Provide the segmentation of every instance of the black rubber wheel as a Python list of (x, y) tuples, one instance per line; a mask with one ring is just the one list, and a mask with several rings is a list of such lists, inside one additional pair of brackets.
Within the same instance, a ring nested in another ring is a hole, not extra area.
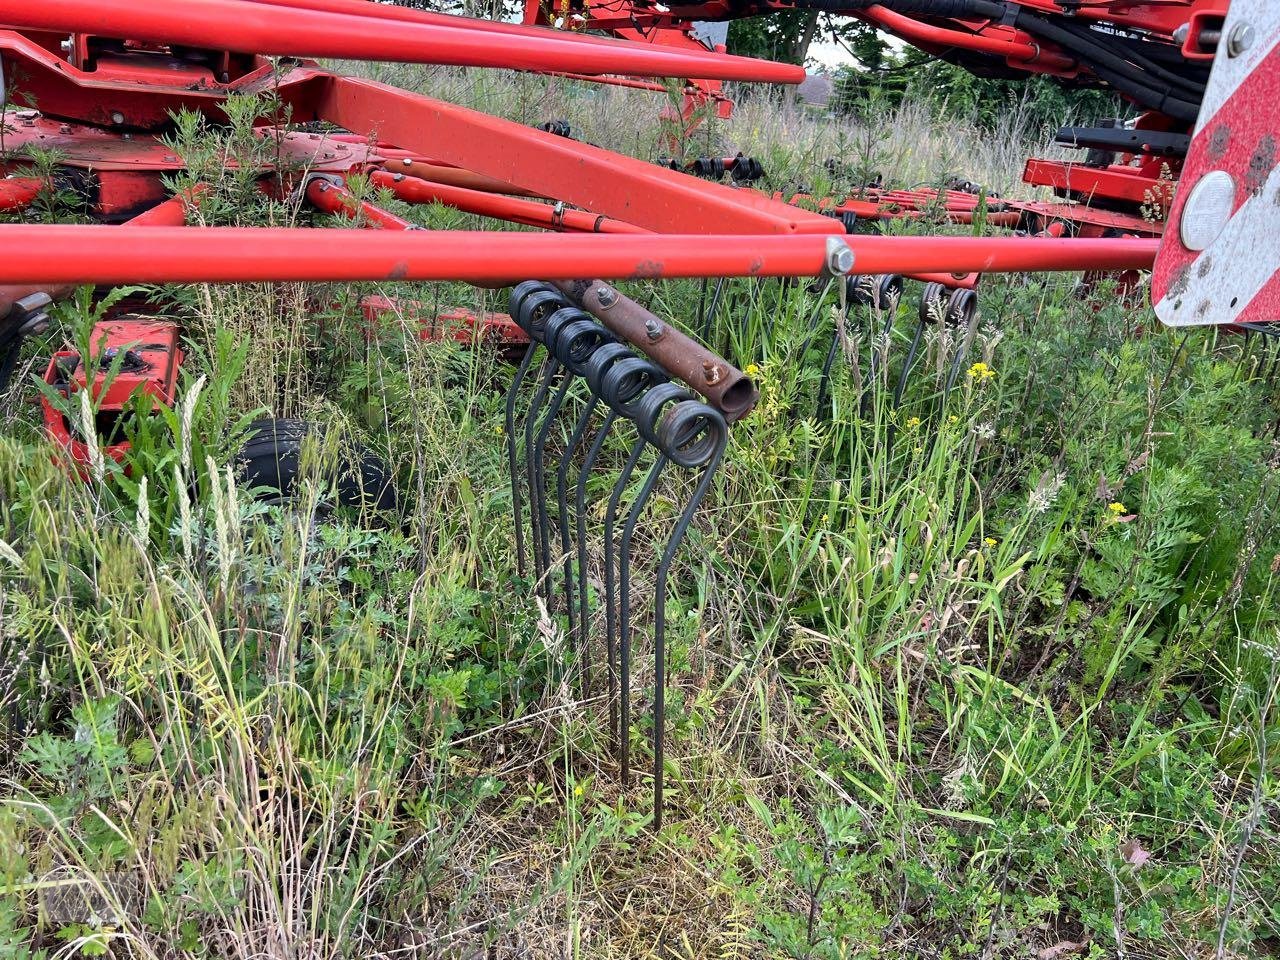
[[(296, 419), (265, 419), (253, 422), (249, 429), (249, 437), (236, 459), (241, 483), (257, 492), (260, 499), (274, 503), (286, 503), (295, 496), (302, 471), (303, 447), (308, 438), (323, 440), (326, 428), (319, 424)], [(394, 510), (398, 497), (391, 475), (381, 460), (358, 443), (343, 439), (339, 461), (327, 467), (317, 476), (333, 491), (337, 505), (378, 510)]]

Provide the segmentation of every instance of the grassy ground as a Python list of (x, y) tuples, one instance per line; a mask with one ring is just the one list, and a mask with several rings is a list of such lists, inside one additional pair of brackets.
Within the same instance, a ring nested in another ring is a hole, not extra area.
[[(562, 616), (540, 609), (515, 571), (502, 406), (512, 366), (486, 352), (420, 341), (410, 324), (388, 319), (369, 337), (351, 317), (356, 289), (198, 288), (173, 294), (193, 352), (179, 410), (139, 422), (129, 476), (103, 463), (104, 483), (74, 482), (52, 464), (25, 386), (9, 392), (0, 444), (0, 778), (0, 956), (405, 957), (1254, 957), (1280, 950), (1276, 829), (1278, 704), (1275, 348), (1252, 337), (1164, 331), (1143, 305), (1066, 277), (991, 279), (982, 293), (984, 319), (956, 390), (941, 395), (953, 342), (932, 330), (899, 408), (891, 401), (915, 311), (911, 287), (891, 336), (867, 310), (800, 287), (738, 281), (721, 299), (709, 340), (762, 380), (763, 403), (732, 432), (727, 460), (677, 562), (668, 597), (667, 821), (649, 832), (652, 558), (689, 486), (673, 474), (636, 533), (636, 706), (629, 744), (642, 775), (622, 789), (599, 685), (585, 700), (563, 670), (568, 655)], [(894, 182), (938, 182), (957, 173), (1008, 190), (1026, 148), (1021, 137), (941, 127), (913, 109), (866, 124), (810, 118), (757, 95), (707, 135), (762, 158), (777, 186), (842, 187), (875, 169)], [(262, 409), (339, 424), (387, 459), (405, 492), (402, 513), (388, 519), (325, 513), (322, 482), (286, 511), (255, 504), (228, 467), (248, 419)], [(586, 139), (649, 158), (660, 152), (652, 98), (552, 81), (393, 70), (391, 79), (531, 122), (564, 116)], [(628, 288), (657, 311), (693, 325), (701, 284), (674, 281)], [(261, 208), (236, 177), (221, 180), (211, 219), (291, 220), (294, 210)], [(495, 306), (496, 296), (445, 284), (404, 290), (430, 302)], [(626, 450), (620, 434), (590, 485), (595, 516)], [(66, 308), (52, 342), (84, 333), (96, 314), (87, 299)], [(834, 331), (841, 337), (829, 401), (816, 411), (819, 375)], [(217, 154), (191, 129), (179, 144), (198, 168)], [(471, 221), (443, 210), (403, 210), (428, 226)], [(29, 346), (27, 373), (48, 344)]]

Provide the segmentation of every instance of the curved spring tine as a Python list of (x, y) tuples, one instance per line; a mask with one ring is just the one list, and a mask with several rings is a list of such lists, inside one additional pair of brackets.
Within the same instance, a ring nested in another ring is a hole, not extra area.
[(523, 578), (527, 573), (527, 555), (524, 535), (522, 502), (518, 480), (518, 460), (514, 427), (516, 403), (519, 391), (525, 379), (538, 346), (537, 342), (531, 341), (521, 360), (506, 396), (506, 410), (505, 429), (515, 531), (518, 574)]
[[(533, 449), (533, 479), (536, 486), (531, 495), (531, 509), (536, 509), (538, 520), (538, 548), (545, 580), (544, 593), (550, 607), (554, 597), (550, 543), (550, 527), (545, 468), (545, 448), (551, 430), (565, 401), (573, 379), (566, 371), (549, 404), (538, 430)], [(563, 585), (566, 600), (569, 631), (571, 637), (574, 631), (574, 619), (570, 593), (567, 580)], [(563, 524), (564, 520), (562, 513), (558, 523)]]
[(952, 391), (954, 387), (965, 360), (969, 354), (976, 329), (978, 318), (976, 312), (967, 326), (966, 330), (959, 343), (944, 388), (944, 397)]
[(546, 399), (552, 380), (560, 367), (560, 361), (549, 353), (544, 358), (537, 390), (531, 402), (525, 423), (525, 457), (526, 479), (530, 497), (531, 546), (535, 564), (535, 588), (539, 593), (543, 593), (547, 561), (545, 554), (539, 548), (542, 537), (539, 525), (539, 513), (535, 506), (538, 486), (535, 477), (534, 448), (534, 428)]
[(656, 486), (658, 480), (669, 460), (666, 454), (659, 453), (631, 507), (619, 541), (618, 552), (618, 583), (619, 605), (618, 649), (620, 673), (620, 750), (622, 781), (625, 787), (629, 779), (630, 680), (630, 658), (631, 636), (630, 609), (630, 544), (636, 525)]
[(707, 296), (709, 284), (709, 278), (704, 277), (701, 281), (700, 288), (699, 301), (697, 317), (697, 325), (700, 330), (705, 322), (705, 311), (707, 304)]
[(713, 292), (711, 303), (702, 321), (699, 338), (703, 343), (707, 342), (711, 327), (718, 312), (727, 277), (719, 277)]
[(893, 394), (893, 409), (900, 407), (908, 378), (917, 357), (924, 330), (927, 324), (926, 318), (921, 316), (904, 360), (904, 364)]
[[(648, 441), (641, 437), (634, 442), (627, 461), (614, 484), (607, 507), (604, 524), (606, 635), (606, 648), (614, 653), (620, 662), (620, 673), (627, 678), (623, 683), (629, 683), (629, 669), (617, 645), (617, 631), (615, 577), (615, 545), (613, 533), (620, 501)], [(614, 730), (620, 755), (623, 759), (623, 784), (627, 781), (627, 725), (629, 718), (629, 707), (623, 704), (621, 716), (621, 725)]]
[[(577, 478), (575, 493), (575, 507), (577, 531), (579, 618), (585, 639), (590, 620), (589, 613), (588, 573), (586, 547), (586, 508), (585, 497), (587, 480), (601, 452), (612, 426), (618, 415), (614, 410), (608, 409), (583, 462)], [(616, 682), (616, 663), (611, 621), (608, 608), (606, 608), (606, 653), (611, 735), (616, 737), (617, 729), (616, 702), (612, 695)], [(584, 696), (586, 692), (587, 679), (584, 674)]]
[[(569, 625), (570, 650), (577, 653), (582, 673), (582, 694), (585, 699), (589, 688), (590, 663), (588, 656), (587, 628), (589, 623), (586, 610), (581, 608), (581, 616), (577, 621), (576, 632), (574, 613), (575, 596), (572, 573), (572, 547), (568, 519), (567, 478), (571, 460), (586, 433), (593, 415), (599, 404), (599, 397), (593, 394), (579, 416), (564, 452), (557, 473), (557, 497), (559, 512), (559, 530), (562, 555), (562, 581)], [(579, 512), (575, 524), (579, 532), (579, 570), (585, 564), (585, 546), (583, 539), (583, 523)]]
[(654, 770), (654, 799), (653, 830), (660, 829), (663, 809), (664, 781), (665, 663), (665, 613), (666, 585), (670, 567), (695, 513), (705, 497), (722, 460), (726, 444), (721, 442), (712, 458), (704, 468), (694, 492), (672, 531), (657, 568), (654, 604), (654, 628), (655, 686), (653, 716)]
[(825, 408), (830, 379), (831, 370), (840, 347), (840, 341), (838, 331), (833, 331), (831, 344), (824, 362), (820, 379), (817, 400), (815, 406), (815, 416), (821, 417)]

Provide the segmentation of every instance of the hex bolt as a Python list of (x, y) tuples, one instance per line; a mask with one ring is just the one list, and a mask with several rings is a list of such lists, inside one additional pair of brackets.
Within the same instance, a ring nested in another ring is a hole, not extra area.
[(617, 293), (610, 287), (603, 285), (597, 290), (597, 299), (601, 308), (606, 309), (614, 305), (617, 301)]
[(1234, 26), (1228, 35), (1227, 48), (1228, 57), (1233, 58), (1238, 57), (1252, 47), (1256, 37), (1256, 32), (1251, 23), (1241, 21)]
[(117, 111), (112, 113), (111, 117), (112, 123), (118, 125), (123, 125), (125, 118), (121, 112)]
[(402, 161), (402, 165), (406, 167), (412, 167), (413, 161), (410, 157), (405, 157)]
[(710, 360), (703, 361), (703, 372), (704, 378), (709, 385), (715, 385), (722, 379), (722, 371), (719, 366)]
[(647, 336), (650, 341), (657, 341), (663, 334), (663, 328), (660, 322), (651, 317), (645, 320), (645, 327)]
[(826, 246), (826, 260), (825, 265), (828, 272), (834, 276), (843, 276), (848, 274), (854, 265), (854, 255), (852, 249), (842, 240), (835, 237), (829, 237)]

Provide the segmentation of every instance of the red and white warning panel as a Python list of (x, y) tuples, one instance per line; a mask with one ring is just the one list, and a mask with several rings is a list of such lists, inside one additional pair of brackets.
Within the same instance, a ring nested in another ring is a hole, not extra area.
[(1158, 317), (1169, 326), (1280, 322), (1280, 0), (1232, 0), (1221, 34), (1213, 69), (1153, 276), (1152, 297)]

